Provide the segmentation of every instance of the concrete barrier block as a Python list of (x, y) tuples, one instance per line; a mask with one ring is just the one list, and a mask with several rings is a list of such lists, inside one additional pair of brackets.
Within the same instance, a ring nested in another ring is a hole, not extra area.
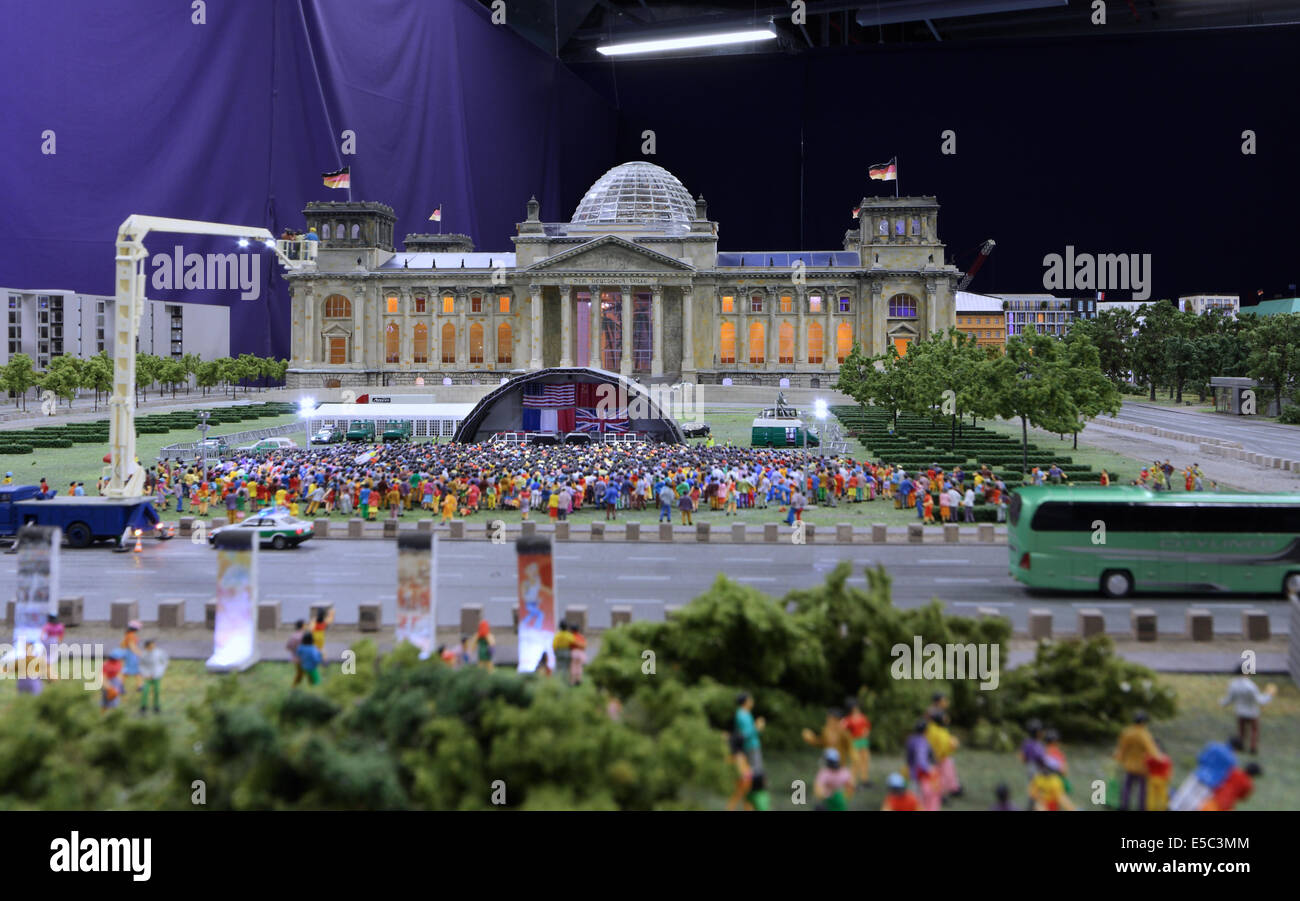
[(84, 617), (84, 596), (67, 596), (59, 599), (57, 608), (60, 622), (67, 627), (79, 626), (82, 622)]
[(779, 541), (779, 524), (775, 523), (764, 523), (764, 543), (775, 543)]
[(659, 540), (665, 542), (671, 542), (673, 539), (673, 527), (672, 523), (659, 522), (658, 526), (659, 532)]
[(1031, 608), (1028, 615), (1028, 633), (1030, 638), (1034, 640), (1050, 640), (1052, 636), (1053, 620), (1051, 611), (1044, 608)]
[(976, 608), (976, 615), (978, 619), (995, 618), (1008, 618), (998, 608), (989, 606), (981, 606)]
[(836, 525), (836, 542), (842, 544), (852, 544), (854, 539), (852, 524), (846, 523), (840, 523)]
[(594, 542), (603, 542), (605, 538), (605, 523), (601, 522), (592, 522), (590, 529), (590, 540)]
[(630, 624), (632, 620), (632, 607), (625, 605), (615, 605), (610, 608), (610, 624), (612, 628), (622, 625)]
[(536, 535), (536, 522), (532, 520), (524, 520), (521, 524), (521, 537), (530, 537)]
[(1103, 616), (1099, 608), (1081, 608), (1077, 610), (1078, 622), (1078, 634), (1082, 639), (1105, 634), (1105, 624)]
[(943, 533), (945, 543), (958, 543), (960, 536), (960, 529), (958, 524), (947, 523), (943, 525)]
[(706, 522), (696, 523), (696, 538), (698, 542), (708, 542), (710, 537), (710, 524)]
[(465, 521), (453, 519), (450, 523), (449, 537), (454, 540), (463, 540), (465, 537)]
[(329, 532), (330, 520), (326, 519), (318, 519), (313, 522), (313, 534), (315, 538), (322, 539), (326, 539), (330, 537)]
[(919, 523), (910, 523), (908, 526), (908, 542), (914, 544), (919, 543), (923, 543), (924, 537), (924, 526)]
[(461, 605), (459, 621), (461, 634), (468, 636), (474, 635), (483, 616), (483, 608), (481, 604), (472, 604), (470, 605)]
[(16, 602), (12, 600), (6, 601), (6, 607), (5, 622), (12, 625), (15, 621), (15, 606)]
[(746, 533), (746, 526), (742, 523), (733, 523), (731, 529), (732, 542), (736, 544), (741, 544), (746, 543), (747, 536)]
[(380, 630), (382, 615), (382, 605), (376, 602), (360, 604), (358, 614), (358, 629), (362, 632), (376, 632)]
[(982, 543), (993, 543), (995, 540), (995, 526), (991, 523), (980, 523), (977, 527), (977, 533), (978, 541)]
[(125, 629), (129, 621), (139, 619), (139, 606), (137, 601), (124, 599), (113, 602), (110, 607), (110, 626), (115, 629)]
[(386, 539), (396, 539), (399, 531), (399, 521), (390, 517), (383, 521), (383, 537)]
[(1249, 608), (1242, 611), (1242, 634), (1245, 639), (1251, 641), (1268, 641), (1271, 637), (1271, 627), (1268, 614), (1263, 610), (1256, 608)]
[(274, 631), (279, 627), (281, 620), (281, 606), (279, 601), (264, 601), (257, 604), (257, 631)]
[(417, 524), (417, 529), (419, 532), (426, 533), (434, 531), (436, 522), (432, 519), (420, 519)]
[(577, 625), (581, 631), (586, 632), (588, 624), (588, 609), (586, 605), (568, 605), (565, 610), (563, 619), (571, 624)]
[(353, 518), (348, 521), (348, 537), (351, 539), (359, 539), (363, 537), (364, 521), (359, 518)]
[(193, 516), (183, 516), (179, 518), (178, 534), (182, 537), (190, 537), (195, 519)]
[(1213, 619), (1210, 611), (1203, 608), (1189, 608), (1185, 611), (1186, 631), (1186, 637), (1193, 641), (1213, 641)]
[(221, 528), (229, 524), (228, 518), (223, 517), (213, 517), (210, 524), (211, 531), (215, 531), (216, 529)]
[(179, 628), (185, 625), (184, 601), (180, 600), (165, 600), (158, 603), (157, 618), (157, 627), (162, 628)]
[(887, 543), (887, 524), (877, 523), (873, 523), (871, 527), (871, 539), (873, 543)]
[(217, 605), (214, 599), (205, 603), (204, 619), (205, 627), (209, 630), (215, 630), (215, 624)]
[(815, 541), (816, 529), (815, 524), (806, 522), (804, 524), (804, 539), (806, 544), (810, 544)]
[(570, 523), (566, 520), (557, 522), (555, 528), (555, 539), (558, 541), (563, 540), (565, 541), (570, 540)]
[(1148, 608), (1132, 608), (1131, 613), (1131, 621), (1134, 637), (1141, 642), (1152, 642), (1157, 640), (1157, 622), (1155, 610)]
[(640, 522), (627, 522), (625, 529), (625, 540), (631, 542), (638, 542), (640, 539)]

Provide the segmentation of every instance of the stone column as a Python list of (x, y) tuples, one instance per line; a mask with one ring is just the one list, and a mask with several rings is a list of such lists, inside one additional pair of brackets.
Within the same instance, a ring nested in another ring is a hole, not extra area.
[(499, 302), (499, 291), (494, 290), (492, 294), (485, 298), (486, 309), (485, 310), (486, 318), (484, 322), (484, 370), (493, 370), (496, 365), (496, 326), (497, 306)]
[(589, 366), (596, 368), (604, 368), (604, 362), (601, 355), (601, 286), (592, 284), (589, 288), (590, 297), (589, 314)]
[(468, 364), (468, 335), (467, 310), (469, 303), (468, 293), (460, 292), (456, 295), (457, 317), (456, 356), (456, 369), (465, 369)]
[(807, 305), (808, 301), (806, 292), (801, 289), (796, 292), (795, 299), (797, 316), (796, 331), (796, 343), (794, 355), (794, 359), (796, 366), (807, 363), (807, 337), (806, 333), (807, 327), (806, 319)]
[(412, 298), (410, 290), (404, 287), (400, 290), (399, 301), (399, 308), (402, 316), (398, 366), (402, 369), (410, 369), (413, 356), (413, 329), (411, 317)]
[(693, 333), (693, 305), (692, 286), (688, 285), (682, 289), (682, 361), (681, 365), (684, 382), (686, 373), (694, 373), (696, 368), (694, 356)]
[(926, 298), (926, 319), (927, 331), (923, 338), (927, 338), (935, 333), (937, 326), (936, 310), (937, 296), (936, 286), (932, 280), (927, 280), (925, 288)]
[(366, 361), (366, 338), (365, 315), (369, 306), (368, 290), (364, 287), (353, 296), (353, 336), (352, 359), (354, 368), (364, 369)]
[(632, 312), (634, 299), (632, 285), (621, 285), (621, 301), (620, 305), (621, 321), (621, 350), (620, 373), (624, 375), (631, 375), (633, 371), (632, 348), (632, 325), (633, 317)]
[(832, 371), (838, 368), (835, 353), (835, 327), (837, 323), (833, 309), (838, 309), (838, 291), (832, 291), (829, 293), (823, 292), (822, 302), (823, 306), (823, 370)]
[(882, 292), (882, 287), (878, 282), (871, 285), (870, 290), (870, 300), (872, 312), (872, 336), (870, 354), (875, 355), (886, 352), (887, 337), (886, 330), (888, 315), (888, 310), (885, 305), (886, 301)]
[(655, 286), (652, 295), (652, 350), (651, 373), (652, 377), (663, 376), (663, 355), (662, 351), (663, 337), (663, 303), (662, 288)]
[[(315, 362), (317, 357), (316, 349), (319, 339), (319, 330), (316, 324), (316, 301), (312, 287), (308, 286), (301, 292), (302, 304), (301, 331), (302, 339), (299, 349), (300, 357), (308, 364)], [(321, 353), (321, 361), (328, 360), (327, 355)]]
[(778, 312), (781, 293), (779, 289), (777, 291), (768, 293), (765, 302), (767, 306), (767, 330), (766, 334), (767, 348), (765, 355), (765, 369), (775, 369), (779, 358), (779, 327)]
[(750, 295), (748, 290), (737, 293), (736, 300), (738, 307), (737, 311), (736, 362), (737, 367), (748, 364), (749, 356), (749, 307), (751, 302)]
[(573, 342), (573, 324), (574, 292), (572, 287), (560, 286), (561, 317), (561, 346), (560, 367), (570, 367), (574, 365)]
[(534, 370), (542, 369), (542, 300), (543, 294), (541, 285), (530, 285), (530, 311), (531, 317), (530, 340), (530, 368)]

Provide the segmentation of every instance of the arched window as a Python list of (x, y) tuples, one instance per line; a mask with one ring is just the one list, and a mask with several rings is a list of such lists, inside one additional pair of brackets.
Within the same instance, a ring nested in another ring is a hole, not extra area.
[(779, 331), (779, 364), (792, 364), (794, 360), (794, 349), (795, 341), (794, 328), (789, 322), (781, 323)]
[(385, 329), (385, 359), (387, 363), (398, 363), (400, 355), (400, 326), (395, 322), (389, 322)]
[(819, 364), (823, 362), (824, 348), (824, 336), (822, 324), (818, 322), (809, 322), (807, 329), (807, 362)]
[(473, 295), (471, 298), (471, 307), (470, 312), (475, 313), (482, 313), (482, 297), (478, 295)]
[(765, 328), (763, 322), (751, 322), (749, 332), (749, 362), (754, 364), (765, 362)]
[(424, 323), (418, 323), (414, 326), (413, 337), (413, 362), (418, 363), (428, 363), (428, 326)]
[(338, 318), (347, 319), (352, 317), (352, 309), (350, 301), (346, 296), (338, 294), (333, 294), (326, 297), (324, 303), (324, 318)]
[[(498, 364), (512, 364), (512, 328), (510, 322), (500, 322), (497, 328), (496, 359)], [(509, 300), (503, 296), (502, 300)]]
[(837, 362), (843, 363), (851, 351), (853, 342), (852, 327), (848, 322), (842, 322), (837, 326), (836, 349)]
[(351, 228), (351, 238), (355, 240), (359, 239), (360, 235), (360, 231), (359, 224), (353, 224)]
[(723, 322), (720, 327), (719, 339), (720, 357), (720, 362), (724, 364), (735, 364), (736, 346), (735, 325), (730, 322)]
[(896, 294), (889, 299), (889, 317), (894, 318), (913, 318), (917, 316), (917, 299), (909, 294)]
[(484, 330), (481, 324), (476, 322), (471, 325), (469, 331), (469, 362), (482, 364), (484, 360)]
[(444, 364), (456, 364), (456, 331), (455, 326), (451, 323), (445, 323), (442, 329), (441, 336), (441, 342), (442, 348), (441, 359)]

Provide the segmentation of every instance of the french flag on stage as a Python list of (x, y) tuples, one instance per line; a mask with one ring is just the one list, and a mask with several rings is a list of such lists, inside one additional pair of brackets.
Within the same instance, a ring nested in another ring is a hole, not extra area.
[(575, 407), (575, 386), (571, 384), (543, 384), (531, 383), (523, 387), (522, 406), (526, 408), (550, 409)]

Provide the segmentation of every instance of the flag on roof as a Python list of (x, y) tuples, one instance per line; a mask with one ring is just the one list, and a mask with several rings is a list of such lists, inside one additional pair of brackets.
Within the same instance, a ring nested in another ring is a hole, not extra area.
[(429, 218), (430, 221), (436, 221), (441, 222), (442, 213), (440, 204), (433, 212)]
[(326, 187), (337, 188), (350, 189), (350, 167), (344, 167), (333, 172), (322, 173), (323, 183)]
[(869, 174), (872, 180), (897, 180), (897, 171), (896, 158), (892, 158), (887, 164), (876, 164), (870, 167)]
[(852, 211), (852, 218), (858, 218), (860, 211), (860, 207), (854, 207)]

